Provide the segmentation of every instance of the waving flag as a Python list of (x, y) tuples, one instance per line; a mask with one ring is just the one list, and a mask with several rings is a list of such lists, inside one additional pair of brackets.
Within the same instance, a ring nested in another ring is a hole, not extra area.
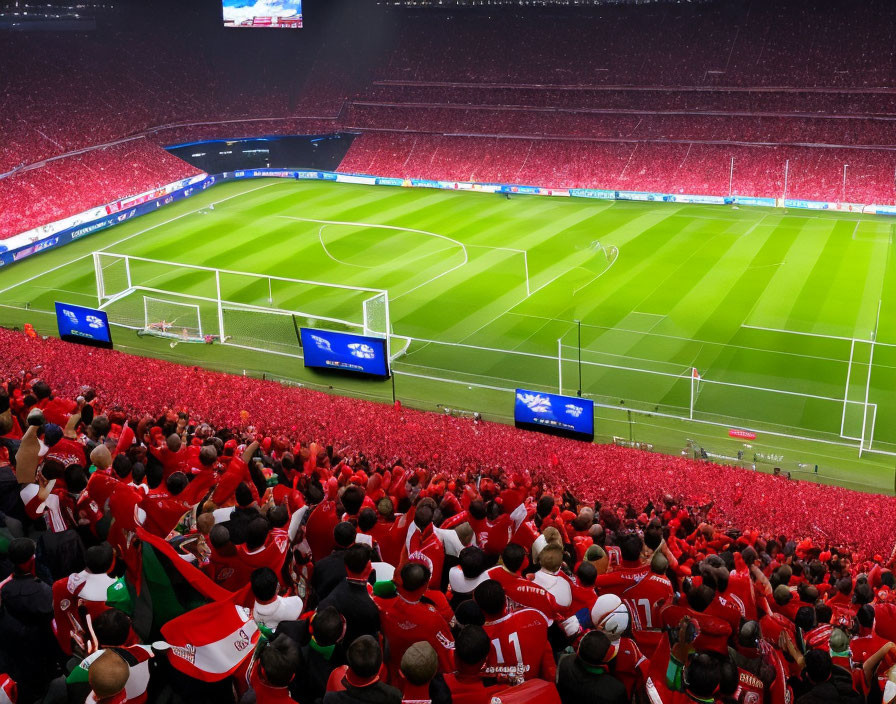
[(211, 603), (188, 612), (168, 622), (161, 630), (166, 643), (156, 643), (156, 647), (167, 648), (169, 660), (176, 669), (203, 682), (214, 682), (222, 680), (236, 672), (250, 657), (259, 638), (259, 630), (248, 609), (229, 600)]

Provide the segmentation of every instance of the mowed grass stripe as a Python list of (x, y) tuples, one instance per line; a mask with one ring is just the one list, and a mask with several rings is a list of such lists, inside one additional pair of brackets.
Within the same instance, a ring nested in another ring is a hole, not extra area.
[[(655, 290), (636, 305), (640, 310), (659, 315), (674, 315), (677, 320), (682, 318), (675, 306), (684, 302), (692, 291), (699, 290), (701, 299), (704, 295), (713, 298), (713, 287), (706, 281), (715, 270), (710, 264), (721, 262), (738, 240), (724, 231), (714, 235), (705, 232), (704, 244), (697, 247), (674, 268), (667, 277), (659, 281)], [(693, 342), (668, 338), (656, 338), (648, 332), (639, 334), (610, 332), (602, 336), (601, 343), (636, 360), (657, 357), (676, 363), (672, 368), (682, 374), (692, 363), (700, 347)], [(662, 403), (681, 403), (681, 381), (668, 376), (654, 376), (644, 375), (643, 383), (648, 384)], [(696, 310), (683, 317), (696, 329), (708, 311), (704, 304), (703, 312)], [(706, 224), (690, 221), (692, 227), (699, 232), (707, 229)], [(645, 364), (646, 369), (660, 366)]]
[[(828, 222), (788, 216), (782, 219), (776, 229), (775, 238), (783, 238), (793, 234), (793, 245), (783, 257), (779, 266), (774, 267), (774, 274), (765, 291), (758, 301), (743, 324), (764, 327), (786, 329), (788, 317), (797, 297), (805, 282), (810, 279), (822, 253), (828, 237), (833, 231), (833, 221)], [(812, 332), (801, 328), (793, 328), (797, 331)]]

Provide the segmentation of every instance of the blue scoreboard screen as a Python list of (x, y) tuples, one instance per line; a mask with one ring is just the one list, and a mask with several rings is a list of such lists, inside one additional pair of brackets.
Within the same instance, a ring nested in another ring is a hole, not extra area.
[(385, 339), (316, 329), (300, 328), (300, 334), (305, 366), (360, 373), (384, 377), (389, 375)]
[(515, 395), (514, 417), (517, 426), (546, 432), (589, 440), (594, 438), (594, 401), (580, 398), (526, 390), (517, 388)]
[(112, 348), (111, 335), (107, 315), (103, 311), (65, 303), (56, 302), (55, 305), (59, 335), (64, 340), (94, 346)]

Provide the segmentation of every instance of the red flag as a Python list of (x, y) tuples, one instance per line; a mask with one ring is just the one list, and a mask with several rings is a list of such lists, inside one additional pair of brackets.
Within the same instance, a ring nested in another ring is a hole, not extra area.
[(188, 612), (170, 621), (162, 627), (161, 632), (169, 647), (168, 656), (173, 667), (190, 676), (204, 682), (214, 682), (222, 680), (236, 672), (250, 657), (260, 634), (249, 610), (230, 601), (211, 603)]

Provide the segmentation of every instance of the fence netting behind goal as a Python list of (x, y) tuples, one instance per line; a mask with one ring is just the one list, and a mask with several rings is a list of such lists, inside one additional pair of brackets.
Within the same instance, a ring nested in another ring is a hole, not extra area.
[(303, 327), (333, 330), (344, 332), (360, 332), (360, 324), (321, 318), (299, 312), (281, 311), (256, 307), (242, 306), (227, 303), (222, 305), (223, 333), (222, 339), (224, 343), (251, 349), (299, 357), (301, 353), (299, 338), (299, 329)]

